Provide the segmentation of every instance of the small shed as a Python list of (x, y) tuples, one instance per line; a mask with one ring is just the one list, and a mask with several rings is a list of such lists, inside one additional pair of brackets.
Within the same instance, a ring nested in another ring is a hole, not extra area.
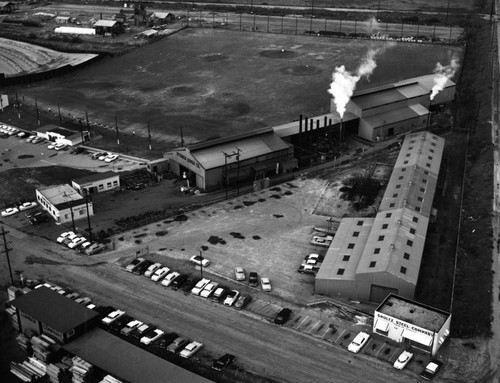
[(96, 34), (101, 35), (115, 35), (121, 32), (121, 28), (119, 23), (117, 21), (113, 20), (99, 20), (94, 24), (94, 28), (96, 32)]
[(13, 12), (15, 7), (13, 2), (0, 2), (0, 14), (4, 14), (11, 13)]
[(175, 20), (175, 16), (171, 13), (167, 12), (155, 12), (150, 16), (150, 20), (154, 23), (152, 24), (156, 26), (166, 24)]
[(149, 30), (144, 31), (139, 34), (140, 37), (148, 40), (157, 36), (159, 32), (153, 29), (149, 29)]
[(57, 16), (55, 19), (56, 23), (59, 24), (66, 24), (70, 23), (71, 19), (69, 16)]

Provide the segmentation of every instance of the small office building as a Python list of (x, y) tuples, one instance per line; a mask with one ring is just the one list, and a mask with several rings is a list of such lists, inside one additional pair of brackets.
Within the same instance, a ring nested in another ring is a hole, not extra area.
[(37, 129), (35, 132), (38, 136), (57, 144), (64, 144), (70, 146), (74, 146), (82, 143), (87, 136), (88, 139), (88, 131), (83, 132), (77, 132), (57, 125), (49, 124), (50, 125), (45, 125)]
[(42, 286), (27, 293), (11, 301), (10, 305), (16, 309), (17, 322), (19, 325), (19, 330), (28, 336), (45, 334), (60, 343), (64, 344), (79, 336), (90, 329), (96, 326), (99, 314), (95, 311), (88, 309), (85, 305), (79, 304), (68, 298), (44, 286)]
[(378, 307), (374, 313), (373, 332), (386, 337), (396, 342), (405, 344), (406, 346), (420, 350), (434, 356), (450, 335), (451, 313), (434, 308), (394, 294), (390, 294), (386, 298)]
[(95, 173), (72, 180), (72, 187), (81, 195), (99, 193), (114, 190), (119, 190), (121, 186), (120, 183), (120, 177), (118, 174), (111, 171), (107, 171), (109, 172)]
[(93, 205), (91, 201), (86, 202), (84, 198), (77, 191), (67, 184), (44, 187), (36, 189), (36, 198), (41, 207), (49, 213), (54, 219), (57, 224), (72, 222), (87, 217), (87, 212), (88, 210), (88, 215), (93, 216)]

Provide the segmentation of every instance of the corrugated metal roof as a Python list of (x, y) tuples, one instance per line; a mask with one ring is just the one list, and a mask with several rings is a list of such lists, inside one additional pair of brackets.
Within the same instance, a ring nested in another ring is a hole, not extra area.
[(400, 153), (395, 164), (395, 168), (416, 165), (420, 167), (425, 171), (428, 171), (436, 175), (439, 173), (444, 147), (444, 139), (429, 132), (419, 132), (406, 135), (405, 139), (402, 145)]
[(81, 185), (92, 182), (109, 179), (112, 178), (119, 177), (119, 174), (116, 173), (112, 171), (109, 171), (105, 172), (96, 172), (86, 176), (80, 177), (76, 179), (72, 180), (74, 182), (79, 185)]
[(61, 333), (65, 333), (86, 322), (97, 316), (97, 312), (89, 309), (84, 305), (75, 302), (46, 287), (41, 287), (17, 298), (11, 302), (13, 306)]
[[(300, 133), (299, 120), (273, 127), (274, 132), (280, 137), (286, 137), (294, 135)], [(327, 117), (327, 123), (331, 119), (333, 125), (339, 124), (341, 120), (340, 116), (336, 111), (331, 113), (325, 114), (308, 118), (308, 120), (314, 120), (314, 131), (316, 128), (316, 121), (320, 121), (320, 128), (324, 128), (324, 118)], [(350, 112), (346, 112), (344, 115), (343, 121), (346, 122), (358, 119), (358, 117)], [(305, 122), (303, 119), (303, 125), (302, 130), (305, 131)]]
[(74, 189), (70, 185), (66, 184), (52, 186), (39, 188), (37, 189), (53, 206), (58, 205), (70, 202), (83, 200), (83, 197)]
[(113, 27), (116, 23), (117, 25), (117, 21), (111, 20), (98, 20), (94, 25), (94, 27), (98, 26), (105, 27)]
[(391, 110), (378, 114), (367, 117), (363, 117), (363, 120), (373, 127), (379, 127), (384, 125), (393, 124), (393, 123), (410, 119), (424, 115), (428, 114), (428, 110), (424, 107), (419, 108), (415, 106), (415, 107), (404, 106), (400, 108)]
[(265, 127), (263, 128), (257, 129), (241, 133), (210, 140), (209, 140), (189, 145), (185, 147), (192, 153), (198, 150), (217, 146), (224, 143), (232, 142), (237, 141), (244, 138), (257, 136), (258, 135), (273, 132), (273, 127)]
[[(328, 249), (323, 262), (316, 276), (319, 279), (354, 280), (356, 277), (356, 271), (364, 248), (373, 224), (375, 218), (364, 218), (346, 218), (342, 219), (332, 242)], [(344, 260), (344, 256), (349, 256), (348, 262)]]
[[(237, 147), (240, 151), (240, 161), (275, 152), (281, 150), (288, 149), (288, 144), (272, 132), (273, 133), (262, 134), (245, 138), (234, 142), (228, 142), (198, 150), (191, 154), (200, 164), (204, 169), (211, 169), (225, 165), (225, 157), (223, 152), (230, 154), (236, 151)], [(228, 163), (237, 162), (236, 155), (228, 159)]]
[(357, 96), (353, 96), (351, 100), (362, 109), (364, 110), (404, 100), (407, 98), (392, 86), (390, 89), (385, 89), (381, 91), (374, 91), (363, 95)]
[(188, 383), (208, 383), (212, 381), (174, 364), (119, 337), (111, 334), (99, 328), (96, 328), (65, 345), (64, 349), (71, 353), (108, 372), (118, 378), (130, 383), (152, 383), (165, 382)]

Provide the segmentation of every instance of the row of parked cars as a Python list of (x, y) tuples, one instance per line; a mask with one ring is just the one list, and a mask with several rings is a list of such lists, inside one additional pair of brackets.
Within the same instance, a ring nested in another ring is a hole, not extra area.
[(79, 253), (83, 253), (87, 255), (93, 255), (105, 250), (105, 245), (96, 242), (90, 241), (86, 237), (77, 234), (72, 231), (67, 231), (62, 233), (56, 240), (56, 242), (64, 245), (71, 249), (78, 251)]
[(92, 159), (97, 160), (103, 161), (107, 163), (110, 163), (118, 159), (119, 157), (119, 155), (114, 153), (104, 152), (97, 152), (92, 154)]
[(315, 275), (319, 270), (324, 258), (325, 257), (316, 253), (312, 253), (308, 255), (307, 255), (301, 263), (298, 269), (298, 272), (308, 274), (313, 274)]
[(4, 217), (10, 216), (18, 213), (24, 211), (30, 210), (35, 208), (39, 205), (35, 202), (31, 201), (27, 202), (21, 202), (14, 204), (16, 205), (8, 208), (7, 208), (1, 212), (1, 216)]

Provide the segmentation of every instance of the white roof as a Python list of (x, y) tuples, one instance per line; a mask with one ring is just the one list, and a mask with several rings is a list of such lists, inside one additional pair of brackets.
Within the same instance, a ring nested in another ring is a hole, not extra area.
[(95, 35), (95, 29), (91, 28), (87, 28), (71, 27), (61, 26), (63, 27), (56, 27), (54, 30), (55, 33), (71, 34), (84, 35)]
[(99, 20), (93, 25), (95, 26), (110, 27), (114, 26), (117, 22), (118, 21), (110, 20)]

